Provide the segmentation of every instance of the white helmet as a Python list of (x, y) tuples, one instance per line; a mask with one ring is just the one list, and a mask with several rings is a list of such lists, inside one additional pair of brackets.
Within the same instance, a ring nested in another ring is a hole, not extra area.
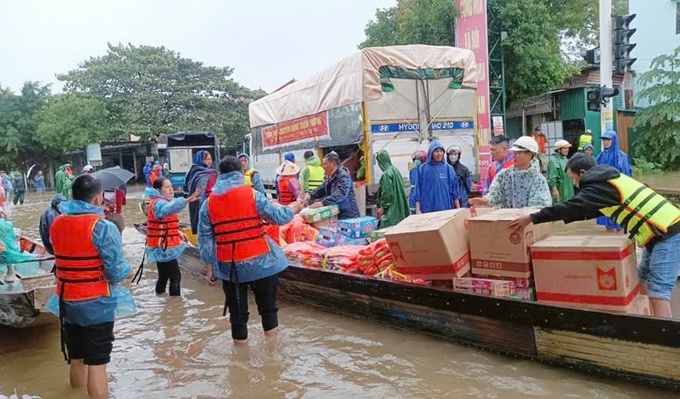
[(568, 141), (564, 140), (559, 140), (555, 142), (554, 147), (555, 151), (557, 151), (563, 148), (568, 148), (572, 146)]
[(512, 146), (511, 151), (529, 151), (534, 154), (538, 153), (538, 143), (532, 137), (528, 136), (522, 136), (516, 140)]

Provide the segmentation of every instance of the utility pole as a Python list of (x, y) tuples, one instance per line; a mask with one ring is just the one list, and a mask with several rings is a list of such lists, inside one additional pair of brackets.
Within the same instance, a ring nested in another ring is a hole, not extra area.
[[(613, 64), (612, 49), (612, 27), (611, 4), (611, 0), (599, 0), (600, 45), (600, 85), (610, 88), (613, 86), (612, 77), (612, 68)], [(604, 104), (601, 110), (601, 134), (609, 130), (613, 130), (613, 105), (610, 99), (604, 99)]]

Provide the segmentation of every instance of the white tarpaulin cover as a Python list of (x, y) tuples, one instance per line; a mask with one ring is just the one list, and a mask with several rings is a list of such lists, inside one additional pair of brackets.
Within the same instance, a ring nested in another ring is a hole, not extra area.
[(477, 75), (475, 60), (473, 51), (453, 47), (417, 45), (383, 47), (367, 48), (358, 51), (306, 79), (298, 81), (249, 105), (249, 115), (251, 128), (279, 123), (346, 105), (372, 101), (381, 98), (384, 94), (381, 87), (379, 68), (383, 66), (391, 66), (412, 69), (429, 69), (458, 68), (464, 71), (462, 86), (476, 89)]

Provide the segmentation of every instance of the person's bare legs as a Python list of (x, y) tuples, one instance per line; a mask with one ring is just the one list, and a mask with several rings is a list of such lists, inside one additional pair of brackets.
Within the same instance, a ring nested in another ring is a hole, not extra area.
[(237, 346), (243, 346), (247, 345), (247, 340), (248, 339), (244, 340), (233, 339), (234, 345)]
[(84, 364), (84, 359), (72, 359), (70, 367), (70, 385), (73, 387), (84, 387), (87, 385), (88, 377), (88, 366)]
[(108, 378), (106, 370), (107, 366), (106, 364), (102, 365), (94, 365), (88, 366), (88, 370), (87, 387), (88, 395), (94, 398), (99, 398), (108, 395)]
[(279, 329), (278, 325), (277, 327), (274, 328), (268, 331), (264, 331), (265, 337), (272, 338), (277, 336)]
[(656, 317), (665, 318), (673, 318), (672, 313), (671, 302), (667, 300), (653, 298), (649, 298), (651, 307), (652, 315)]

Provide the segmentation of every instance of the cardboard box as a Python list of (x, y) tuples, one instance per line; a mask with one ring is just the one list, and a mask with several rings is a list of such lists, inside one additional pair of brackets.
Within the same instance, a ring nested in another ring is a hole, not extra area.
[(475, 278), (453, 278), (453, 288), (455, 291), (479, 294), (497, 297), (506, 297), (516, 295), (517, 291), (514, 281)]
[(600, 310), (625, 312), (639, 293), (639, 286), (635, 248), (633, 242), (623, 235), (604, 235), (600, 236), (554, 236), (534, 244), (531, 249), (538, 302), (548, 303)]
[(521, 288), (517, 287), (516, 294), (514, 295), (509, 296), (508, 298), (510, 298), (527, 301), (536, 301), (536, 293), (534, 288)]
[(349, 219), (339, 220), (337, 224), (338, 232), (350, 238), (364, 238), (369, 237), (371, 232), (377, 229), (378, 225), (378, 220), (374, 217), (366, 216), (364, 217)]
[(625, 313), (634, 315), (647, 316), (651, 316), (651, 307), (650, 302), (648, 296), (644, 295), (639, 295), (630, 303), (629, 307)]
[(337, 225), (338, 219), (334, 215), (334, 217), (316, 222), (312, 224), (313, 227), (317, 229), (326, 228), (330, 228), (337, 229)]
[(312, 224), (326, 219), (330, 219), (335, 216), (339, 215), (339, 207), (336, 205), (331, 205), (318, 208), (306, 208), (302, 210), (299, 214), (306, 222)]
[(362, 245), (364, 246), (369, 244), (368, 240), (365, 238), (350, 238), (338, 232), (337, 237), (337, 245)]
[(319, 228), (319, 234), (316, 240), (317, 243), (326, 247), (333, 247), (337, 245), (338, 233), (334, 229), (328, 228)]
[(427, 280), (448, 280), (465, 275), (470, 269), (467, 225), (472, 214), (470, 209), (459, 209), (454, 210), (431, 213), (410, 216), (384, 234), (390, 247), (397, 270), (401, 273)]
[(552, 223), (548, 223), (536, 225), (530, 224), (521, 231), (514, 231), (507, 228), (507, 223), (521, 216), (537, 212), (537, 209), (526, 208), (524, 209), (499, 209), (479, 216), (470, 220), (470, 253), (472, 261), (472, 273), (478, 275), (498, 277), (525, 278), (531, 278), (531, 261), (529, 249), (532, 244), (550, 235), (552, 231)]

